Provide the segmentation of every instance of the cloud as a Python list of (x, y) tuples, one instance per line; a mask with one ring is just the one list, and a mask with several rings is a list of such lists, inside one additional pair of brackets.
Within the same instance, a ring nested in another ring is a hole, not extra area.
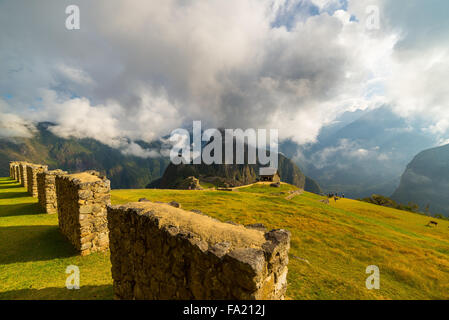
[(354, 165), (354, 161), (366, 161), (370, 160), (379, 161), (388, 161), (390, 158), (388, 154), (380, 150), (380, 147), (375, 147), (369, 148), (365, 147), (361, 147), (360, 142), (347, 139), (340, 139), (335, 146), (327, 147), (322, 149), (318, 152), (311, 154), (310, 159), (305, 159), (300, 151), (296, 156), (302, 162), (306, 162), (313, 165), (315, 168), (322, 169), (328, 166), (337, 166), (341, 169), (343, 168), (347, 169)]
[(12, 114), (8, 114), (0, 113), (0, 138), (10, 138), (19, 137), (28, 138), (32, 137), (35, 131), (35, 128), (32, 123), (29, 122), (22, 119), (16, 115)]
[(161, 153), (157, 150), (151, 149), (145, 149), (143, 148), (139, 145), (133, 142), (132, 142), (128, 144), (121, 150), (123, 154), (137, 156), (143, 158), (154, 158), (161, 157)]
[[(202, 120), (207, 127), (244, 128), (279, 128), (281, 139), (290, 138), (300, 144), (314, 142), (321, 128), (348, 110), (375, 108), (392, 101), (396, 111), (407, 116), (419, 115), (425, 107), (440, 115), (438, 119), (449, 118), (445, 111), (447, 95), (442, 81), (447, 77), (447, 54), (435, 39), (428, 48), (426, 38), (421, 35), (419, 48), (411, 46), (413, 35), (421, 32), (407, 18), (397, 19), (397, 6), (383, 0), (364, 1), (310, 0), (212, 0), (208, 1), (170, 0), (160, 2), (131, 0), (77, 1), (81, 12), (81, 30), (65, 30), (65, 8), (70, 2), (45, 0), (37, 2), (19, 0), (0, 2), (0, 72), (8, 76), (0, 78), (0, 94), (12, 95), (13, 113), (27, 121), (51, 120), (58, 124), (52, 131), (60, 136), (90, 137), (128, 152), (143, 153), (131, 143), (137, 140), (152, 141), (193, 120)], [(365, 25), (367, 4), (381, 7), (381, 31), (367, 31)]]
[(446, 84), (449, 74), (449, 23), (446, 13), (449, 9), (449, 2), (442, 0), (430, 0), (424, 4), (418, 1), (411, 1), (406, 4), (396, 1), (385, 1), (384, 20), (389, 30), (394, 30), (401, 35), (394, 49), (391, 59), (391, 74), (385, 82), (386, 94), (389, 98), (394, 111), (400, 115), (408, 118), (417, 119), (427, 124), (426, 130), (431, 132), (441, 139), (448, 136), (449, 130), (449, 93)]
[(62, 64), (57, 67), (63, 77), (78, 84), (91, 85), (95, 82), (91, 79), (91, 78), (85, 71), (69, 66)]
[(16, 138), (14, 137), (28, 138), (32, 137), (36, 129), (32, 122), (27, 121), (16, 115), (10, 112), (11, 108), (8, 103), (4, 100), (0, 98), (0, 138)]
[(64, 138), (93, 138), (111, 147), (120, 149), (124, 153), (144, 157), (156, 157), (160, 155), (153, 150), (147, 150), (132, 141), (141, 140), (150, 142), (157, 140), (160, 133), (166, 133), (170, 131), (173, 125), (181, 126), (181, 116), (176, 108), (167, 101), (163, 93), (158, 94), (143, 90), (139, 93), (140, 100), (138, 105), (134, 107), (134, 112), (129, 112), (114, 101), (109, 101), (104, 104), (94, 105), (86, 98), (60, 99), (55, 91), (42, 91), (44, 109), (42, 111), (47, 119), (57, 124), (49, 129), (55, 134)]
[(432, 179), (427, 176), (422, 175), (413, 171), (412, 169), (407, 169), (405, 175), (404, 173), (403, 179), (407, 179), (408, 183), (412, 185), (428, 185), (433, 184), (433, 183)]

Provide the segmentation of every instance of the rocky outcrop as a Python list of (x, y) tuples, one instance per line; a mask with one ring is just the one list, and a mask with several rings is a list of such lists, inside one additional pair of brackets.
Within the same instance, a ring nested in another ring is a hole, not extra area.
[(177, 189), (186, 190), (203, 190), (203, 188), (201, 187), (199, 179), (196, 178), (192, 176), (187, 178), (182, 181), (177, 185)]
[(290, 245), (290, 232), (283, 230), (275, 230), (265, 233), (257, 229), (220, 222), (207, 216), (176, 208), (162, 203), (140, 202), (108, 207), (108, 219), (114, 295), (118, 299), (283, 299), (287, 288), (287, 276), (288, 252)]
[[(213, 183), (217, 187), (225, 188), (236, 187), (251, 184), (259, 180), (260, 167), (265, 167), (268, 165), (260, 165), (259, 153), (257, 147), (255, 151), (256, 157), (255, 162), (251, 163), (248, 161), (249, 151), (254, 149), (245, 144), (244, 151), (243, 164), (237, 164), (236, 156), (237, 150), (236, 141), (234, 141), (233, 164), (225, 164), (225, 153), (223, 153), (222, 164), (184, 164), (175, 165), (172, 163), (167, 167), (161, 179), (154, 181), (146, 187), (150, 188), (177, 189), (178, 184), (183, 180), (189, 177), (195, 177), (202, 181)], [(281, 154), (278, 154), (278, 173), (282, 181), (296, 186), (304, 190), (306, 178), (295, 163)], [(222, 146), (222, 150), (226, 150), (225, 142), (223, 139)]]
[(68, 173), (61, 170), (53, 170), (51, 171), (42, 172), (37, 174), (38, 196), (38, 201), (40, 205), (48, 214), (52, 214), (57, 213), (57, 199), (56, 190), (55, 179), (57, 175), (63, 175)]
[(95, 171), (88, 171), (82, 173), (67, 175), (56, 175), (55, 179), (56, 187), (59, 228), (61, 232), (74, 246), (82, 255), (86, 255), (90, 253), (107, 249), (109, 245), (107, 221), (107, 211), (106, 207), (110, 204), (110, 181)]
[[(259, 178), (258, 174), (260, 169), (259, 164), (242, 164), (238, 165), (220, 164), (211, 164), (213, 165), (200, 164), (196, 165), (192, 164), (182, 164), (178, 165), (170, 164), (165, 171), (161, 179), (154, 182), (147, 187), (152, 188), (177, 189), (179, 184), (185, 179), (192, 176), (204, 181), (212, 181), (219, 187), (236, 187), (251, 184), (257, 182)], [(299, 168), (289, 159), (279, 153), (279, 174), (282, 181), (299, 187), (303, 189), (305, 185), (306, 178)]]

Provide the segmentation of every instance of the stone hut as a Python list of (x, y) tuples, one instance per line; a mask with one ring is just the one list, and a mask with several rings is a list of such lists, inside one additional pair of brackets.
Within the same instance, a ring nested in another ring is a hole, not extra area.
[(79, 251), (81, 255), (87, 255), (93, 252), (106, 250), (109, 246), (108, 230), (107, 223), (107, 207), (110, 203), (110, 182), (106, 177), (102, 176), (96, 171), (86, 171), (88, 172), (66, 175), (56, 175), (55, 179), (57, 200), (57, 207), (59, 224), (59, 228), (61, 232), (74, 246)]
[(27, 190), (29, 194), (33, 197), (38, 197), (38, 191), (37, 174), (40, 173), (45, 172), (48, 170), (48, 166), (44, 165), (30, 164), (28, 164), (26, 168), (27, 170)]
[(56, 190), (55, 179), (57, 175), (63, 175), (68, 173), (61, 170), (53, 170), (49, 171), (37, 173), (38, 197), (38, 201), (40, 205), (48, 214), (52, 214), (57, 213), (57, 205)]
[(205, 215), (176, 208), (166, 204), (146, 202), (140, 202), (108, 207), (108, 220), (114, 294), (116, 299), (202, 299), (207, 300), (274, 299), (284, 299), (287, 286), (288, 254), (290, 243), (290, 233), (284, 230), (262, 231), (258, 228), (247, 227), (221, 222)]
[(280, 176), (277, 169), (273, 168), (260, 168), (259, 175), (260, 178), (259, 178), (261, 182), (271, 182), (276, 183), (281, 182)]

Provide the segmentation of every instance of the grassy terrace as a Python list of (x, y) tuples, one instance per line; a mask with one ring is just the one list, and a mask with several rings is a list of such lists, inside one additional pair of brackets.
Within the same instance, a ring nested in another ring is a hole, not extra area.
[[(320, 203), (321, 197), (306, 193), (289, 200), (285, 199), (292, 186), (284, 185), (278, 190), (265, 185), (255, 185), (232, 192), (159, 190), (112, 190), (112, 204), (131, 202), (143, 197), (151, 200), (168, 202), (174, 200), (180, 202), (184, 209), (197, 209), (222, 221), (232, 220), (244, 224), (260, 222), (271, 228), (285, 228), (292, 232), (292, 247), (290, 253), (288, 299), (449, 299), (449, 221), (440, 221), (437, 228), (425, 227), (430, 219), (423, 216), (346, 199), (328, 205)], [(99, 253), (80, 258), (58, 232), (57, 216), (44, 214), (37, 204), (37, 200), (28, 196), (23, 188), (8, 178), (0, 178), (0, 299), (112, 299), (112, 283), (108, 253)], [(365, 268), (373, 264), (379, 266), (381, 273), (381, 290), (370, 291), (365, 288)], [(77, 265), (81, 272), (81, 290), (67, 290), (65, 286), (65, 270), (68, 265)]]

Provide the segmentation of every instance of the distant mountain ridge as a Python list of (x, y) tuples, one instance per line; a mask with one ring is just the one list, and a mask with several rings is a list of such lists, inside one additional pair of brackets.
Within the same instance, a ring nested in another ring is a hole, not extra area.
[(169, 163), (169, 158), (142, 158), (123, 154), (118, 150), (105, 145), (95, 139), (66, 139), (56, 136), (48, 128), (53, 124), (49, 123), (39, 123), (35, 135), (31, 138), (0, 139), (0, 176), (9, 176), (7, 170), (9, 161), (18, 160), (47, 164), (51, 170), (58, 168), (72, 172), (77, 172), (92, 169), (100, 171), (111, 180), (111, 187), (115, 189), (143, 188), (151, 181), (160, 177)]
[[(400, 177), (410, 159), (422, 150), (435, 146), (437, 142), (432, 135), (420, 129), (420, 123), (411, 123), (395, 114), (387, 107), (382, 107), (374, 110), (348, 112), (339, 117), (336, 122), (323, 128), (314, 144), (299, 147), (293, 141), (281, 143), (280, 150), (290, 158), (301, 164), (301, 168), (305, 174), (317, 181), (325, 192), (342, 192), (350, 198), (364, 198), (376, 194), (391, 195), (399, 184)], [(300, 153), (296, 154), (299, 148)]]
[(403, 175), (399, 186), (392, 195), (392, 199), (396, 201), (406, 203), (410, 201), (417, 203), (420, 207), (420, 211), (425, 211), (427, 207), (429, 212), (433, 214), (442, 214), (449, 217), (449, 144), (444, 146), (426, 150), (418, 154), (408, 165)]
[[(149, 188), (153, 188), (172, 189), (177, 188), (178, 184), (188, 177), (193, 176), (204, 182), (210, 183), (221, 186), (226, 186), (235, 187), (250, 184), (258, 181), (260, 168), (266, 166), (261, 166), (258, 158), (256, 155), (256, 164), (248, 164), (248, 145), (245, 145), (245, 164), (214, 164), (210, 165), (202, 164), (185, 164), (175, 165), (171, 163), (167, 168), (162, 177), (148, 185)], [(321, 190), (318, 184), (313, 179), (306, 177), (296, 164), (282, 154), (278, 154), (278, 172), (282, 181), (314, 193), (320, 193)], [(234, 140), (234, 161), (235, 159), (235, 150), (236, 146)], [(256, 154), (258, 154), (258, 149), (256, 148)], [(224, 140), (222, 146), (224, 149)]]
[[(109, 178), (113, 189), (120, 189), (143, 188), (157, 185), (168, 187), (172, 185), (176, 179), (199, 175), (220, 176), (225, 181), (239, 185), (251, 183), (257, 180), (259, 167), (252, 165), (187, 165), (178, 167), (171, 164), (169, 157), (145, 158), (129, 155), (125, 155), (119, 150), (110, 147), (94, 139), (78, 139), (74, 138), (66, 139), (54, 135), (49, 129), (53, 123), (43, 122), (36, 125), (37, 130), (33, 137), (29, 138), (0, 139), (0, 176), (9, 176), (9, 161), (19, 160), (45, 164), (51, 169), (60, 169), (72, 172), (78, 172), (93, 169), (100, 171)], [(279, 170), (282, 180), (289, 183), (316, 193), (321, 191), (317, 183), (303, 174), (297, 165), (283, 155), (279, 155)], [(149, 149), (157, 149), (161, 147), (159, 142), (150, 143), (138, 142), (142, 147)]]

